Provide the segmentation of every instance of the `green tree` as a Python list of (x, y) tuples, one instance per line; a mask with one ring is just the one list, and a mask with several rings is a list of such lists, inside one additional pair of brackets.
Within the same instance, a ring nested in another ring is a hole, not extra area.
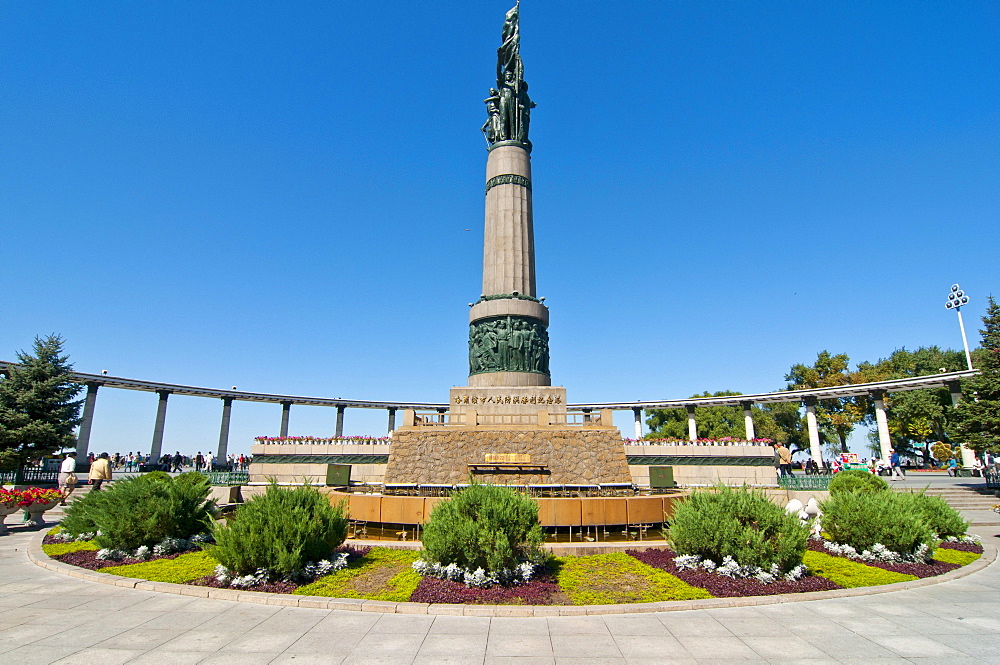
[[(814, 365), (795, 364), (791, 367), (785, 378), (788, 390), (795, 390), (815, 388), (826, 388), (857, 383), (864, 383), (881, 379), (880, 372), (870, 365), (862, 365), (853, 373), (850, 369), (850, 360), (847, 354), (831, 354), (826, 349), (817, 355)], [(848, 452), (847, 439), (854, 427), (864, 419), (870, 400), (865, 396), (856, 396), (821, 400), (816, 408), (817, 421), (829, 440), (831, 434), (836, 438), (841, 452)]]
[(18, 364), (10, 367), (8, 376), (0, 380), (0, 468), (13, 469), (76, 444), (73, 431), (79, 423), (79, 413), (82, 400), (74, 400), (83, 387), (71, 381), (72, 366), (68, 362), (68, 356), (62, 355), (64, 339), (54, 334), (43, 338), (35, 337), (33, 356), (21, 351), (17, 353)]
[[(918, 390), (897, 392), (887, 395), (885, 401), (888, 412), (888, 423), (893, 445), (902, 455), (923, 455), (925, 463), (929, 462), (930, 452), (928, 445), (931, 441), (946, 440), (949, 420), (952, 411), (950, 393), (947, 388), (929, 388)], [(962, 352), (931, 346), (910, 351), (905, 348), (897, 349), (887, 358), (881, 359), (870, 368), (883, 379), (895, 379), (922, 376), (965, 369), (965, 358)], [(875, 418), (873, 406), (869, 405), (863, 423), (874, 430)], [(859, 368), (869, 367), (868, 363), (862, 363)], [(873, 445), (878, 448), (876, 435)]]
[(985, 327), (981, 329), (983, 353), (979, 355), (979, 375), (965, 380), (963, 387), (965, 398), (954, 410), (954, 432), (957, 439), (968, 447), (978, 452), (1000, 452), (1000, 307), (990, 295), (986, 313), (982, 319)]

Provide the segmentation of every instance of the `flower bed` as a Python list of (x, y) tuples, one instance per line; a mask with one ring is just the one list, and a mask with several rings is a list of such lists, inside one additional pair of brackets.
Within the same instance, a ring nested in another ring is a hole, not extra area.
[(35, 487), (31, 487), (23, 490), (13, 489), (9, 490), (0, 488), (0, 504), (9, 508), (14, 506), (26, 509), (34, 505), (44, 505), (63, 500), (63, 495), (59, 490), (53, 489), (46, 489)]
[(782, 578), (766, 584), (752, 577), (740, 579), (699, 568), (680, 569), (675, 562), (676, 552), (663, 548), (553, 559), (528, 582), (514, 586), (470, 587), (460, 582), (428, 576), (421, 577), (411, 566), (419, 554), (412, 550), (340, 547), (338, 553), (347, 555), (347, 566), (305, 585), (291, 580), (263, 580), (250, 588), (232, 586), (216, 578), (214, 561), (202, 550), (191, 550), (139, 559), (131, 557), (118, 561), (97, 559), (97, 546), (88, 541), (61, 542), (50, 532), (42, 543), (45, 553), (62, 562), (113, 574), (156, 581), (274, 593), (428, 603), (507, 605), (587, 605), (784, 594), (881, 585), (939, 575), (972, 562), (982, 554), (981, 545), (961, 542), (941, 543), (931, 563), (890, 563), (852, 559), (826, 550), (821, 540), (811, 540), (804, 561), (810, 573), (792, 582)]

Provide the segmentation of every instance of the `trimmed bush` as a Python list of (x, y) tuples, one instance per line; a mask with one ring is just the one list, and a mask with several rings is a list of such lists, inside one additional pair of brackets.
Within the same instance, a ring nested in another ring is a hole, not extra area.
[(912, 553), (922, 544), (932, 549), (935, 545), (934, 532), (922, 513), (916, 507), (915, 495), (893, 492), (872, 492), (854, 491), (836, 493), (821, 504), (823, 530), (833, 542), (850, 545), (859, 551), (872, 549), (875, 544), (882, 544), (888, 549), (903, 555)]
[(153, 546), (168, 538), (186, 539), (210, 529), (213, 502), (206, 500), (210, 489), (206, 479), (201, 474), (185, 474), (172, 478), (166, 474), (145, 474), (115, 481), (105, 489), (89, 492), (69, 506), (62, 524), (63, 530), (75, 537), (82, 534), (101, 532), (94, 540), (102, 548), (133, 550), (141, 546)]
[(854, 491), (870, 493), (889, 490), (888, 484), (880, 477), (867, 471), (851, 469), (839, 472), (830, 481), (829, 490), (831, 494)]
[(539, 547), (544, 537), (538, 518), (538, 506), (535, 501), (508, 488), (484, 484), (474, 483), (468, 487), (453, 494), (449, 500), (439, 503), (432, 512), (422, 537), (424, 560), (445, 565), (454, 564), (469, 570), (481, 569), (491, 573), (514, 568), (524, 561), (540, 561), (542, 557)]
[(783, 575), (801, 563), (807, 544), (809, 528), (774, 504), (760, 491), (744, 487), (735, 489), (720, 485), (710, 490), (696, 490), (689, 498), (678, 505), (672, 517), (669, 529), (665, 534), (673, 550), (682, 555), (699, 555), (718, 564), (729, 555), (743, 566), (758, 566), (766, 570), (776, 563)]
[(300, 572), (307, 564), (325, 560), (346, 538), (348, 522), (344, 504), (331, 505), (328, 497), (309, 485), (288, 489), (271, 484), (263, 495), (256, 496), (236, 510), (233, 521), (228, 525), (217, 526), (213, 533), (217, 546), (208, 550), (209, 554), (231, 572), (243, 576), (264, 568), (275, 574), (287, 576)]
[(927, 495), (923, 492), (903, 494), (912, 501), (912, 510), (916, 511), (925, 520), (932, 530), (939, 538), (958, 537), (965, 535), (970, 522), (965, 521), (958, 512), (940, 497)]

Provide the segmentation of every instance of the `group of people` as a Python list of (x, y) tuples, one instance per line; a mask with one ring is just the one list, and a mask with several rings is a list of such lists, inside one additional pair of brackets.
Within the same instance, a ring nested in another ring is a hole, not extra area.
[[(86, 483), (92, 486), (92, 491), (99, 491), (104, 483), (111, 481), (115, 471), (126, 472), (140, 471), (144, 465), (152, 464), (150, 455), (139, 453), (116, 454), (112, 455), (104, 452), (97, 455), (90, 453), (87, 457), (89, 468)], [(235, 471), (246, 471), (252, 459), (244, 454), (229, 454), (223, 463), (219, 463), (211, 451), (204, 455), (200, 450), (195, 456), (183, 456), (178, 450), (174, 455), (166, 454), (158, 462), (160, 471), (179, 472), (183, 469), (193, 467), (195, 471), (210, 471), (214, 470)], [(58, 479), (59, 488), (63, 495), (62, 506), (80, 483), (80, 479), (77, 473), (77, 453), (73, 451), (66, 453), (60, 464)]]
[[(76, 452), (68, 452), (60, 465), (58, 480), (59, 491), (64, 495), (60, 505), (66, 505), (67, 500), (79, 483), (79, 479), (76, 473)], [(88, 474), (88, 484), (92, 485), (92, 491), (100, 491), (103, 484), (111, 480), (113, 473), (110, 457), (107, 453), (102, 453), (94, 459), (91, 455), (90, 468)]]

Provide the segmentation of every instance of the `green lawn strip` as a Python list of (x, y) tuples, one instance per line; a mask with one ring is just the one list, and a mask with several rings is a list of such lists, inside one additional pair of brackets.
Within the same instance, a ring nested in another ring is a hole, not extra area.
[(419, 556), (419, 552), (375, 547), (362, 557), (349, 563), (348, 567), (320, 578), (314, 582), (296, 589), (293, 594), (403, 602), (408, 601), (420, 582), (420, 575), (412, 569), (412, 564)]
[(870, 566), (841, 557), (834, 556), (823, 553), (807, 550), (803, 558), (803, 562), (814, 574), (824, 577), (845, 588), (876, 586), (918, 579), (916, 576), (898, 573)]
[(964, 551), (947, 548), (939, 548), (935, 550), (933, 558), (938, 561), (964, 566), (983, 556), (979, 553)]
[(578, 557), (561, 557), (556, 559), (558, 584), (574, 605), (618, 604), (713, 598), (708, 591), (691, 585), (670, 574), (641, 562), (623, 553), (604, 554)]
[(91, 541), (74, 541), (65, 543), (43, 544), (42, 549), (45, 554), (51, 557), (56, 557), (73, 552), (89, 550), (99, 550), (100, 548)]
[(184, 583), (195, 580), (213, 573), (217, 564), (205, 551), (184, 554), (173, 559), (163, 559), (133, 564), (101, 568), (99, 572), (159, 582)]

